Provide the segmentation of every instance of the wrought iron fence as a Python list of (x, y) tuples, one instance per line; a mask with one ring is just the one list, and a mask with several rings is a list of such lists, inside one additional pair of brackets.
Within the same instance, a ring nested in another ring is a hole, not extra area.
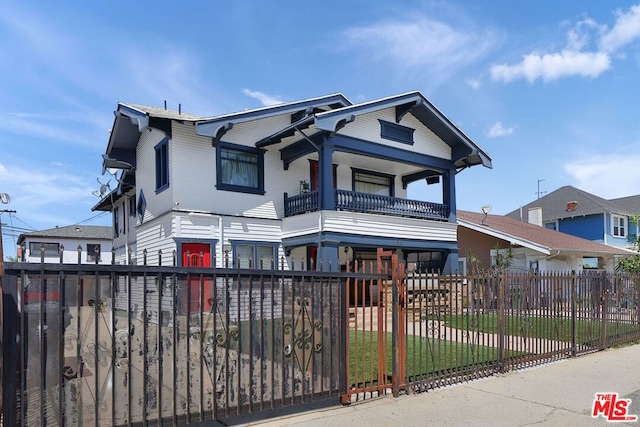
[(262, 417), (275, 411), (321, 401), (346, 403), (383, 394), (411, 393), (599, 350), (611, 345), (640, 339), (639, 277), (633, 275), (550, 273), (484, 273), (465, 276), (398, 272), (381, 274), (373, 265), (350, 268), (345, 272), (151, 266), (6, 263), (3, 278), (3, 425), (93, 426), (157, 423), (183, 426), (250, 415)]

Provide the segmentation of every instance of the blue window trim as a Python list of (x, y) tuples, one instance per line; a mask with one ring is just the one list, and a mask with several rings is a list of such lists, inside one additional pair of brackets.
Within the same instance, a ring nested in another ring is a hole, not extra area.
[(277, 270), (279, 266), (278, 253), (280, 242), (267, 242), (263, 241), (243, 240), (229, 240), (232, 247), (232, 251), (233, 257), (232, 264), (234, 268), (240, 268), (236, 265), (237, 261), (236, 254), (236, 249), (237, 245), (250, 245), (254, 246), (253, 254), (253, 258), (254, 264), (253, 269), (259, 269), (259, 260), (257, 260), (257, 246), (271, 246), (273, 249), (274, 269)]
[[(243, 193), (264, 195), (264, 150), (257, 149), (253, 147), (244, 146), (220, 141), (216, 148), (216, 187), (218, 190), (239, 192)], [(222, 182), (222, 170), (221, 166), (222, 162), (221, 155), (222, 148), (254, 154), (256, 154), (258, 159), (258, 183), (257, 187), (252, 187), (227, 184)]]
[(378, 119), (381, 127), (381, 138), (391, 140), (402, 143), (413, 145), (414, 141), (413, 136), (415, 129), (384, 120)]
[(355, 168), (351, 168), (352, 170), (352, 188), (355, 192), (355, 185), (356, 181), (355, 177), (356, 173), (360, 173), (375, 176), (383, 177), (389, 179), (390, 183), (390, 197), (395, 197), (395, 175), (388, 174), (379, 172), (362, 169)]
[(210, 263), (213, 269), (217, 267), (216, 263), (217, 261), (215, 257), (218, 239), (206, 239), (198, 238), (194, 239), (188, 238), (172, 238), (176, 244), (176, 253), (178, 254), (176, 262), (177, 262), (177, 266), (182, 267), (182, 245), (185, 243), (197, 243), (210, 244), (211, 247), (210, 252)]
[(120, 233), (120, 219), (119, 214), (120, 216), (120, 206), (115, 206), (113, 212), (113, 237), (115, 238), (119, 237)]
[(156, 193), (161, 192), (169, 187), (169, 157), (168, 138), (165, 138), (154, 147), (155, 153), (155, 183), (156, 187), (155, 189)]

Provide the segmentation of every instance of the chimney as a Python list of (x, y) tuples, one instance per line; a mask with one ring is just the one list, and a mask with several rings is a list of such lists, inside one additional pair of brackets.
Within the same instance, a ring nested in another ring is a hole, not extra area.
[(533, 207), (528, 209), (528, 223), (540, 226), (542, 226), (542, 208), (540, 207)]
[(568, 201), (566, 207), (566, 211), (571, 212), (569, 211), (574, 211), (577, 207), (578, 206), (578, 202), (576, 201)]

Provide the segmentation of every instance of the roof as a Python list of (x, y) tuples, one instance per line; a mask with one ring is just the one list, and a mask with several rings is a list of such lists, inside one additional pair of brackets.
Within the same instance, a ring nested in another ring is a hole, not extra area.
[(610, 202), (614, 203), (632, 214), (640, 214), (640, 195), (636, 195), (634, 196), (630, 196), (619, 198), (614, 199), (610, 199)]
[(458, 225), (508, 241), (512, 244), (526, 247), (549, 255), (553, 252), (559, 251), (564, 252), (578, 252), (587, 254), (634, 255), (632, 251), (609, 246), (571, 235), (563, 233), (506, 216), (494, 215), (486, 215), (479, 213), (457, 210)]
[[(508, 217), (526, 221), (528, 217), (528, 210), (532, 208), (542, 208), (542, 221), (544, 222), (573, 217), (607, 213), (614, 213), (626, 215), (631, 215), (634, 211), (627, 208), (634, 203), (640, 208), (640, 196), (632, 196), (632, 198), (637, 197), (639, 200), (633, 200), (628, 203), (620, 203), (616, 201), (621, 199), (608, 200), (571, 186), (564, 186), (526, 205), (507, 214)], [(575, 209), (568, 209), (568, 202), (577, 202)], [(640, 212), (639, 209), (634, 212)]]
[(113, 234), (112, 228), (108, 226), (76, 225), (71, 225), (69, 226), (57, 227), (49, 229), (31, 232), (20, 234), (17, 243), (19, 246), (25, 239), (46, 238), (73, 239), (76, 240), (112, 240)]

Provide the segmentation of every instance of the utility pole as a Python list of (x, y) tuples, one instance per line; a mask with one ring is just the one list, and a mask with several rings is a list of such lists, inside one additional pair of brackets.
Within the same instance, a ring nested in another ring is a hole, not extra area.
[(540, 189), (540, 183), (546, 180), (544, 179), (538, 179), (537, 182), (537, 193), (536, 191), (537, 197), (539, 200), (540, 196), (546, 193), (546, 191), (541, 192)]

